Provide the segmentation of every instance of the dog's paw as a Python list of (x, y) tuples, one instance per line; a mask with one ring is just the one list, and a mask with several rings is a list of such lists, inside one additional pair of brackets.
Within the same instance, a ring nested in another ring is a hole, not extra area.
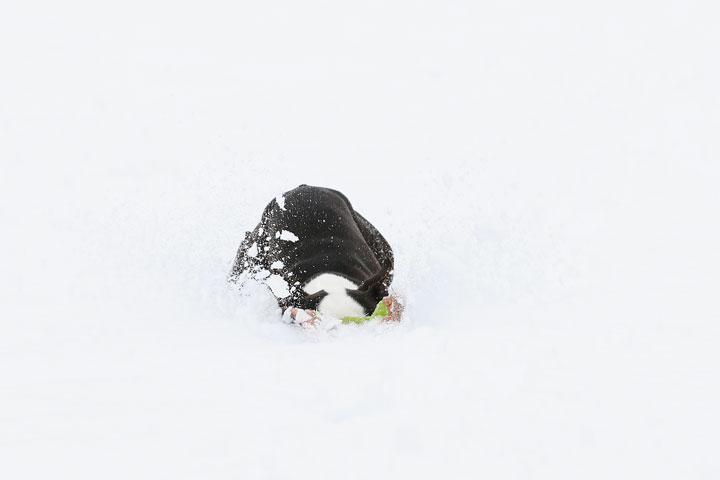
[(398, 322), (401, 320), (402, 314), (404, 310), (404, 305), (402, 299), (396, 295), (392, 294), (382, 299), (388, 311), (388, 315), (382, 318), (380, 322)]
[(283, 318), (286, 322), (297, 325), (305, 329), (310, 330), (316, 329), (322, 322), (317, 312), (310, 310), (305, 310), (293, 307), (291, 307), (285, 311)]

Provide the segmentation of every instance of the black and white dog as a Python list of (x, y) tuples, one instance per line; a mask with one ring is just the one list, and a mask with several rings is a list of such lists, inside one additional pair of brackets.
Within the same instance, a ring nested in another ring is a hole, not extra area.
[(393, 277), (394, 260), (392, 249), (377, 229), (354, 209), (345, 195), (335, 190), (305, 185), (301, 185), (271, 201), (265, 209), (260, 222), (252, 232), (247, 232), (237, 254), (229, 280), (240, 284), (249, 276), (269, 285), (283, 311), (292, 307), (305, 310), (313, 310), (339, 318), (350, 316), (363, 316), (371, 314), (379, 301), (388, 296), (388, 289)]

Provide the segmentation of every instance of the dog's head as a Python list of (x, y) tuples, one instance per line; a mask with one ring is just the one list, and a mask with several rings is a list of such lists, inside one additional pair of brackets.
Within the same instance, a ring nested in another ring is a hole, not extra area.
[(347, 316), (363, 316), (372, 314), (379, 301), (388, 295), (388, 286), (392, 276), (392, 261), (388, 259), (383, 264), (381, 270), (356, 288), (347, 288), (353, 283), (342, 277), (332, 274), (323, 274), (316, 277), (305, 285), (299, 295), (287, 298), (283, 303), (283, 309), (290, 307), (325, 312), (340, 318)]

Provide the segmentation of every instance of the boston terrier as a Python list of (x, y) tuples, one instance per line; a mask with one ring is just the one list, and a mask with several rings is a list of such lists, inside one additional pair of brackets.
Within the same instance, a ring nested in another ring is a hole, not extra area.
[(265, 209), (260, 222), (254, 230), (246, 233), (237, 253), (229, 280), (241, 284), (249, 277), (265, 283), (273, 292), (283, 312), (291, 308), (318, 312), (338, 318), (370, 316), (379, 301), (388, 297), (388, 289), (393, 278), (394, 258), (390, 245), (375, 227), (354, 209), (345, 195), (338, 191), (320, 187), (301, 185), (272, 200)]

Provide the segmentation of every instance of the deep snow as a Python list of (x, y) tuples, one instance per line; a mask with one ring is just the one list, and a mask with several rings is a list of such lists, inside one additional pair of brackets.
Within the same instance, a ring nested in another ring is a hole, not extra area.
[[(592, 5), (557, 2), (366, 2), (358, 5), (312, 2), (125, 3), (114, 6), (80, 2), (13, 4), (0, 17), (0, 196), (2, 269), (0, 285), (0, 478), (718, 478), (720, 307), (718, 118), (717, 7), (713, 2), (608, 2)], [(347, 325), (332, 335), (309, 335), (282, 324), (270, 293), (260, 287), (243, 297), (224, 281), (244, 231), (253, 228), (268, 201), (303, 182), (337, 188), (387, 237), (396, 252), (395, 290), (408, 300), (406, 323), (393, 328)]]

